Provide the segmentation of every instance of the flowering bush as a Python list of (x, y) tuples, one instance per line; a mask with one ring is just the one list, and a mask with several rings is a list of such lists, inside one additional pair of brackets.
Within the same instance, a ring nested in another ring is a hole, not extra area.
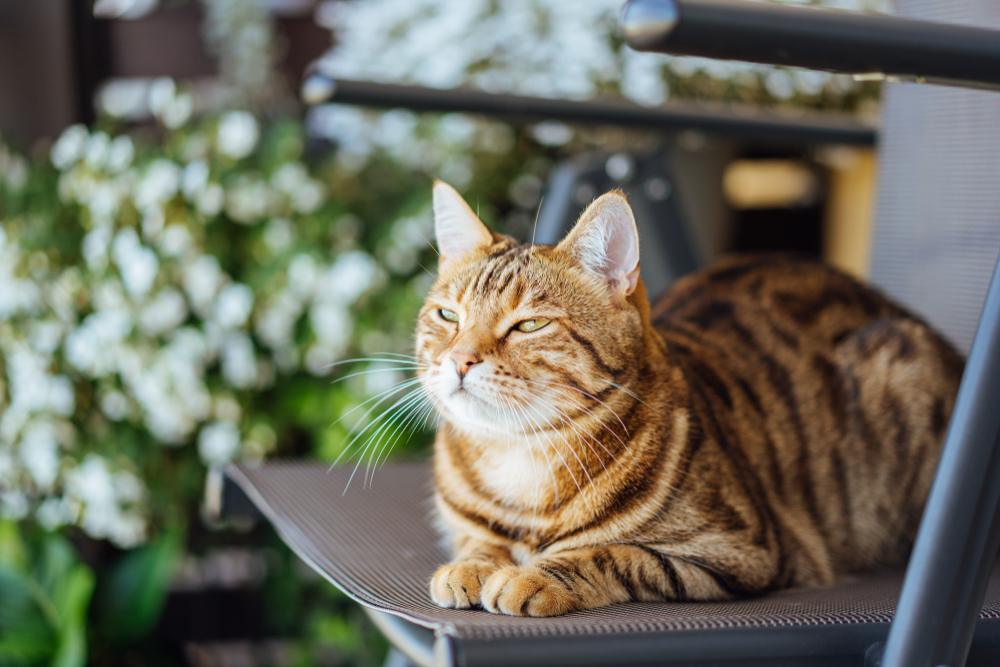
[[(31, 517), (47, 529), (76, 524), (90, 536), (127, 547), (142, 543), (153, 530), (185, 520), (197, 502), (204, 469), (236, 458), (259, 459), (276, 450), (334, 458), (364, 411), (330, 429), (336, 417), (402, 378), (401, 364), (332, 384), (333, 364), (349, 356), (409, 351), (414, 313), (431, 277), (426, 265), (433, 264), (428, 176), (387, 157), (375, 146), (360, 163), (346, 158), (350, 150), (339, 151), (337, 160), (307, 160), (302, 126), (292, 121), (262, 125), (250, 112), (230, 111), (209, 119), (134, 135), (71, 126), (53, 143), (47, 159), (33, 164), (4, 147), (0, 239), (0, 514), (16, 519)], [(502, 126), (466, 124), (458, 143), (439, 142), (424, 167), (435, 173), (447, 162), (464, 165), (463, 183), (492, 203), (506, 198), (506, 184), (490, 179), (477, 186), (476, 169), (513, 172), (522, 155), (538, 148)], [(166, 99), (161, 108), (176, 108), (176, 100)]]
[[(445, 3), (434, 0), (367, 0), (363, 2), (325, 3), (319, 20), (338, 33), (337, 45), (322, 63), (328, 72), (350, 78), (395, 81), (407, 80), (434, 87), (474, 86), (490, 91), (585, 99), (608, 94), (620, 95), (641, 104), (661, 104), (669, 99), (684, 98), (735, 100), (767, 104), (789, 103), (818, 107), (854, 107), (861, 96), (871, 97), (872, 86), (864, 87), (845, 75), (720, 60), (642, 53), (627, 49), (616, 28), (623, 0), (521, 0), (502, 2), (479, 0)], [(787, 4), (811, 4), (856, 11), (887, 11), (891, 4), (886, 0), (773, 0)]]

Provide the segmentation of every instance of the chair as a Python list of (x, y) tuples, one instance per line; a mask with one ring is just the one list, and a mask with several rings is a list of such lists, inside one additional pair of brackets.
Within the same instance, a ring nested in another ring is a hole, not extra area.
[[(433, 607), (426, 594), (427, 577), (444, 558), (428, 523), (430, 478), (426, 463), (401, 463), (388, 466), (376, 476), (374, 492), (355, 487), (342, 495), (350, 469), (328, 472), (323, 464), (271, 462), (258, 467), (232, 465), (215, 481), (224, 513), (258, 512), (268, 519), (293, 551), (320, 574), (364, 606), (397, 648), (390, 661), (423, 665), (849, 665), (917, 667), (1000, 664), (1000, 573), (991, 577), (1000, 539), (1000, 471), (1000, 326), (1000, 270), (996, 270), (990, 283), (935, 481), (907, 573), (879, 573), (847, 580), (827, 589), (785, 591), (756, 599), (722, 603), (649, 603), (620, 605), (547, 619), (516, 618)], [(626, 38), (634, 48), (838, 70), (1000, 85), (1000, 31), (729, 0), (631, 0), (622, 15)], [(890, 90), (884, 115), (883, 145), (889, 152), (882, 166), (882, 196), (876, 228), (874, 274), (889, 290), (904, 290), (921, 256), (899, 261), (880, 274), (879, 254), (893, 239), (879, 227), (898, 188), (913, 187), (913, 180), (898, 176), (920, 166), (905, 156), (895, 123), (899, 109)], [(968, 143), (932, 157), (944, 161), (977, 153)], [(987, 232), (969, 252), (996, 254)], [(956, 210), (982, 211), (985, 200), (975, 200)], [(986, 287), (986, 276), (964, 276), (977, 289)]]

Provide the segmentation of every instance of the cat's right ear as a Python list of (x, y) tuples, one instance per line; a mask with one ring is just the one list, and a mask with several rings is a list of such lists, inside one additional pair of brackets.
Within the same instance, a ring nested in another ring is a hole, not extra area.
[(441, 266), (456, 258), (472, 251), (490, 246), (493, 241), (492, 234), (453, 187), (442, 181), (436, 180), (433, 186), (433, 210), (436, 238)]

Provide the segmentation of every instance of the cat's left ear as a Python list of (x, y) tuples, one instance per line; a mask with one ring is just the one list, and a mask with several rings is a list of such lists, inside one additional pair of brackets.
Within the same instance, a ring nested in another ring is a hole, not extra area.
[(611, 288), (623, 296), (628, 296), (635, 290), (639, 276), (639, 240), (637, 227), (632, 210), (625, 196), (619, 191), (612, 191), (601, 196), (589, 205), (565, 239), (560, 242), (558, 248), (570, 253), (589, 271), (607, 280)]
[(458, 257), (474, 250), (490, 246), (494, 240), (491, 233), (456, 190), (443, 181), (437, 180), (433, 186), (433, 210), (437, 245), (442, 265)]

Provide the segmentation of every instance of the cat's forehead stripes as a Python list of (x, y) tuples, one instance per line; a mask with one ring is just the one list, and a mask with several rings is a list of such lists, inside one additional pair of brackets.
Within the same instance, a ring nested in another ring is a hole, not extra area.
[(546, 294), (544, 290), (535, 288), (532, 283), (539, 276), (532, 270), (542, 268), (532, 261), (532, 246), (523, 245), (502, 248), (492, 253), (482, 260), (468, 267), (456, 275), (445, 288), (445, 292), (458, 303), (473, 302), (480, 304), (487, 301), (494, 303), (498, 306), (514, 309), (528, 303), (536, 303), (542, 300)]

